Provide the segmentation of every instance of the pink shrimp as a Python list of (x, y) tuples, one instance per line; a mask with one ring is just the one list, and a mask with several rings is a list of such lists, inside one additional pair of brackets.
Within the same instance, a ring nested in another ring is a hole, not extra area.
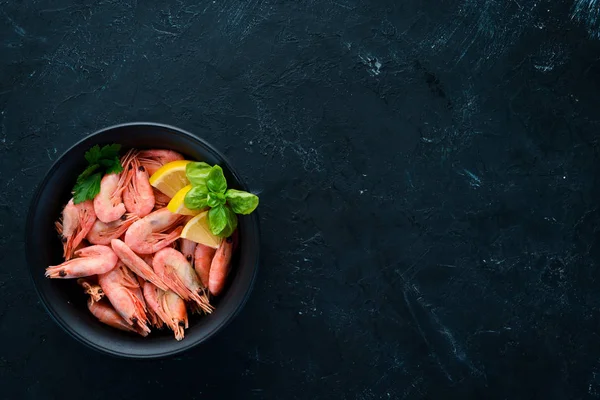
[(145, 282), (140, 286), (142, 286), (144, 298), (146, 303), (148, 307), (147, 313), (151, 322), (154, 327), (160, 328), (164, 325), (163, 314), (158, 297), (160, 293), (165, 293), (150, 282)]
[(171, 213), (167, 208), (164, 208), (153, 212), (141, 219), (133, 223), (125, 233), (125, 243), (135, 252), (141, 254), (152, 254), (165, 247), (178, 239), (183, 227), (178, 227), (169, 233), (162, 233), (178, 225), (182, 218), (181, 215)]
[(151, 267), (140, 257), (136, 254), (122, 241), (118, 239), (113, 239), (111, 242), (111, 247), (120, 260), (136, 274), (143, 279), (151, 282), (163, 290), (167, 290), (168, 288), (157, 275)]
[(95, 245), (79, 249), (74, 253), (77, 258), (72, 259), (59, 265), (47, 267), (45, 276), (51, 278), (63, 278), (61, 279), (77, 278), (106, 273), (112, 270), (116, 266), (118, 259), (116, 255), (109, 246)]
[(115, 269), (109, 272), (98, 276), (98, 281), (102, 289), (115, 309), (126, 322), (132, 326), (136, 326), (149, 333), (150, 331), (147, 325), (148, 320), (146, 313), (146, 306), (140, 286), (134, 274), (120, 261)]
[(153, 260), (153, 266), (157, 275), (161, 277), (167, 286), (174, 292), (184, 299), (193, 301), (206, 313), (211, 313), (213, 308), (209, 303), (205, 289), (195, 272), (182, 253), (171, 248), (164, 248), (156, 253)]
[(128, 182), (128, 175), (124, 172), (120, 174), (109, 174), (104, 176), (101, 181), (100, 191), (93, 201), (94, 209), (99, 220), (105, 223), (109, 223), (119, 219), (127, 211), (122, 201), (122, 193)]
[(168, 320), (165, 322), (174, 333), (176, 340), (181, 341), (184, 337), (184, 329), (188, 329), (188, 319), (185, 302), (175, 293), (169, 289), (161, 296), (161, 307), (164, 311)]
[(119, 219), (109, 223), (105, 223), (99, 220), (96, 220), (87, 236), (88, 241), (93, 244), (109, 245), (112, 239), (120, 238), (126, 231), (138, 218), (136, 215), (130, 214), (125, 214)]
[(166, 207), (171, 199), (170, 197), (161, 192), (157, 189), (153, 188), (153, 192), (155, 200), (155, 210), (158, 209)]
[(144, 295), (149, 306), (156, 314), (175, 334), (175, 338), (180, 341), (184, 336), (184, 329), (188, 327), (188, 321), (185, 303), (177, 294), (170, 290), (163, 291), (147, 281), (144, 286)]
[(149, 150), (141, 150), (138, 154), (138, 158), (142, 166), (144, 166), (148, 172), (150, 176), (156, 172), (159, 168), (166, 164), (170, 162), (185, 159), (182, 155), (172, 150), (154, 149)]
[(229, 237), (222, 241), (214, 256), (211, 263), (209, 277), (209, 282), (208, 286), (210, 293), (216, 296), (220, 294), (224, 288), (227, 276), (230, 270), (233, 246), (233, 241), (232, 237)]
[(194, 254), (196, 247), (197, 243), (187, 239), (181, 238), (179, 241), (179, 247), (181, 252), (186, 258), (191, 265), (194, 266)]
[(96, 215), (94, 209), (92, 200), (85, 201), (75, 205), (72, 198), (64, 208), (60, 220), (55, 223), (56, 228), (61, 237), (63, 244), (63, 257), (68, 261), (72, 256), (74, 251), (81, 243), (91, 229), (96, 219)]
[(209, 287), (209, 273), (212, 261), (216, 251), (217, 250), (213, 248), (202, 244), (197, 244), (194, 255), (195, 262), (194, 263), (194, 268), (202, 283), (205, 287)]
[(155, 203), (155, 199), (153, 189), (149, 182), (149, 176), (144, 166), (140, 165), (139, 161), (135, 153), (129, 152), (123, 168), (130, 174), (129, 181), (123, 192), (123, 201), (127, 211), (141, 217), (148, 215), (153, 210)]
[(98, 302), (94, 301), (90, 298), (88, 301), (88, 308), (93, 315), (100, 321), (105, 324), (114, 328), (124, 331), (134, 332), (139, 334), (144, 337), (148, 336), (148, 331), (138, 326), (130, 326), (124, 318), (105, 300)]

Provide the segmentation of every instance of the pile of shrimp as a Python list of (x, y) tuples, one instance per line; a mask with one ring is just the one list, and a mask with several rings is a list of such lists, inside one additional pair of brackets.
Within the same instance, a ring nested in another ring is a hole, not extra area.
[(124, 170), (119, 174), (109, 174), (102, 177), (100, 192), (94, 199), (77, 204), (71, 199), (64, 208), (56, 227), (62, 241), (64, 263), (46, 268), (46, 277), (68, 279), (73, 277), (89, 296), (87, 303), (89, 311), (101, 322), (118, 329), (137, 333), (145, 337), (155, 328), (159, 329), (165, 327), (172, 330), (177, 340), (182, 340), (188, 324), (188, 311), (208, 315), (215, 309), (210, 303), (210, 297), (219, 295), (223, 290), (233, 251), (233, 238), (227, 238), (215, 249), (179, 237), (184, 225), (191, 217), (171, 213), (166, 207), (170, 198), (152, 187), (148, 178), (165, 163), (184, 159), (182, 155), (170, 150), (131, 150), (120, 159)]

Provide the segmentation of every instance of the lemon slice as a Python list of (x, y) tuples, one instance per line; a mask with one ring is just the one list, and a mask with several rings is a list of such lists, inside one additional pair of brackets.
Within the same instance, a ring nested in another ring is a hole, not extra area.
[(194, 216), (200, 213), (203, 210), (193, 210), (189, 209), (185, 206), (184, 201), (185, 196), (189, 191), (192, 187), (191, 185), (187, 185), (177, 192), (170, 201), (167, 206), (168, 210), (175, 214), (188, 215)]
[(184, 227), (180, 237), (199, 243), (212, 248), (217, 248), (221, 242), (221, 238), (217, 236), (213, 235), (208, 224), (208, 211), (204, 211), (191, 219)]
[(152, 186), (171, 198), (175, 196), (176, 193), (184, 187), (189, 184), (186, 174), (186, 165), (192, 161), (187, 160), (177, 160), (164, 165), (159, 169), (150, 177), (149, 181)]

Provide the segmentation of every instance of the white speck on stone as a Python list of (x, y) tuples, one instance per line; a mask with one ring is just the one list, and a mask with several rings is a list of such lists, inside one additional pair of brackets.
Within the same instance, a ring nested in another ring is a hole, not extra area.
[(301, 311), (298, 312), (299, 315), (303, 315)]

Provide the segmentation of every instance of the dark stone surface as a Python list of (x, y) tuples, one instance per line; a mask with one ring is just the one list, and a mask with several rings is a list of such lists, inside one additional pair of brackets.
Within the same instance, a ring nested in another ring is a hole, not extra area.
[[(257, 0), (185, 1), (40, 1), (0, 3), (0, 390), (4, 399), (88, 398), (264, 398), (409, 399), (432, 398), (564, 399), (600, 397), (600, 339), (597, 333), (600, 312), (598, 142), (600, 86), (600, 43), (595, 18), (599, 8), (595, 0), (279, 1)], [(76, 343), (52, 322), (37, 300), (25, 265), (23, 233), (27, 204), (42, 175), (57, 156), (78, 139), (101, 127), (134, 120), (166, 122), (200, 134), (234, 161), (251, 187), (261, 195), (262, 266), (254, 293), (241, 315), (216, 339), (177, 358), (152, 362), (133, 362), (105, 357)]]

